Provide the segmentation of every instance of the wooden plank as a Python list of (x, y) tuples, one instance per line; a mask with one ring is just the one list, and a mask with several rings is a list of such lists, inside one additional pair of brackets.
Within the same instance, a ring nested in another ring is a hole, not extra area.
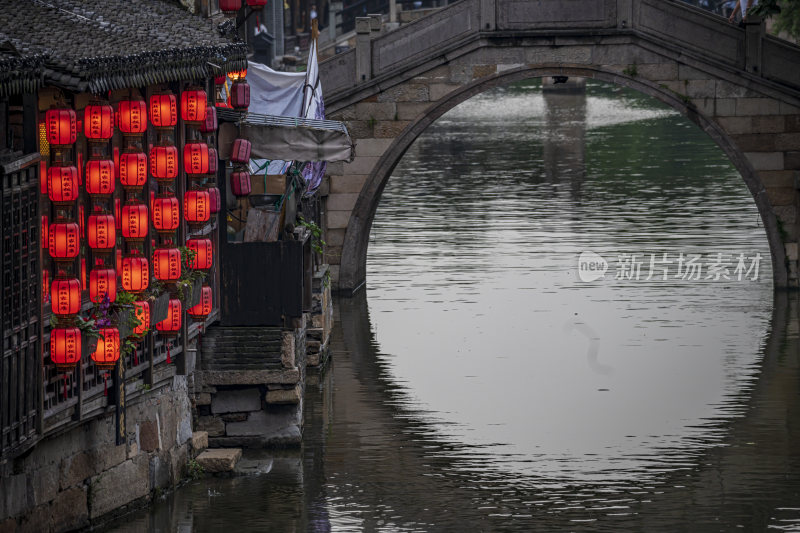
[(277, 240), (279, 231), (280, 212), (265, 209), (251, 208), (248, 212), (245, 229), (244, 238), (244, 242), (273, 242)]

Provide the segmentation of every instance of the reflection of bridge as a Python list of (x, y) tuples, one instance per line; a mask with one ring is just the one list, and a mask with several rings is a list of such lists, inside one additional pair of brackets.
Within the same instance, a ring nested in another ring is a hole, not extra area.
[(464, 0), (384, 35), (371, 19), (358, 19), (357, 48), (327, 60), (320, 65), (329, 116), (345, 121), (357, 144), (354, 162), (330, 164), (331, 184), (327, 210), (328, 261), (333, 265), (335, 287), (352, 292), (364, 282), (368, 236), (383, 187), (406, 149), (427, 126), (455, 105), (490, 88), (527, 78), (560, 75), (588, 77), (624, 85), (660, 99), (696, 122), (722, 149), (743, 176), (759, 208), (769, 240), (776, 287), (798, 286), (797, 196), (793, 175), (800, 165), (800, 48), (764, 34), (764, 24), (753, 20), (742, 29), (720, 18), (682, 3), (657, 0)]

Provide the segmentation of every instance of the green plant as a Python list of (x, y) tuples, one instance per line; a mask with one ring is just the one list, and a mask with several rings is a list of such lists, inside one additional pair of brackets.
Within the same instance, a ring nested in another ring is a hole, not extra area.
[(182, 245), (179, 249), (181, 256), (182, 268), (180, 277), (176, 283), (176, 289), (178, 298), (184, 305), (188, 303), (192, 296), (192, 289), (194, 285), (198, 280), (203, 281), (206, 277), (206, 273), (191, 267), (196, 257), (196, 251)]
[(301, 216), (299, 216), (299, 225), (308, 229), (311, 233), (312, 238), (311, 247), (316, 253), (323, 254), (323, 248), (326, 244), (324, 240), (322, 240), (322, 230), (315, 222), (306, 220)]
[(638, 74), (638, 69), (636, 64), (634, 64), (627, 66), (623, 71), (623, 73), (627, 75), (632, 77), (636, 77)]
[(199, 479), (203, 477), (205, 473), (204, 467), (198, 462), (194, 459), (190, 459), (187, 464), (187, 473), (190, 478), (194, 480)]
[(330, 285), (331, 281), (331, 275), (330, 270), (326, 270), (322, 282), (323, 288), (327, 289)]

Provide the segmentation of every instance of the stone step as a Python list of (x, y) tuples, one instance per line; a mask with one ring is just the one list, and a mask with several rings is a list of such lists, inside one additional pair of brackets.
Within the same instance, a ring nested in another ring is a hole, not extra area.
[(208, 431), (196, 431), (192, 433), (191, 444), (192, 449), (195, 454), (199, 453), (207, 448), (208, 448)]
[(207, 449), (197, 456), (196, 460), (203, 468), (205, 472), (212, 473), (229, 472), (233, 470), (238, 462), (241, 458), (242, 452), (241, 448), (216, 448), (214, 449)]

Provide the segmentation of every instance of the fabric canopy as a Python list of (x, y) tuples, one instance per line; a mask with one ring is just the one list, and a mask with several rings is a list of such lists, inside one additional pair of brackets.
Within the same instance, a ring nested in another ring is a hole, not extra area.
[(249, 113), (240, 125), (243, 133), (252, 143), (251, 157), (255, 159), (314, 161), (352, 161), (354, 153), (353, 145), (346, 128), (343, 123), (337, 121), (298, 119)]

